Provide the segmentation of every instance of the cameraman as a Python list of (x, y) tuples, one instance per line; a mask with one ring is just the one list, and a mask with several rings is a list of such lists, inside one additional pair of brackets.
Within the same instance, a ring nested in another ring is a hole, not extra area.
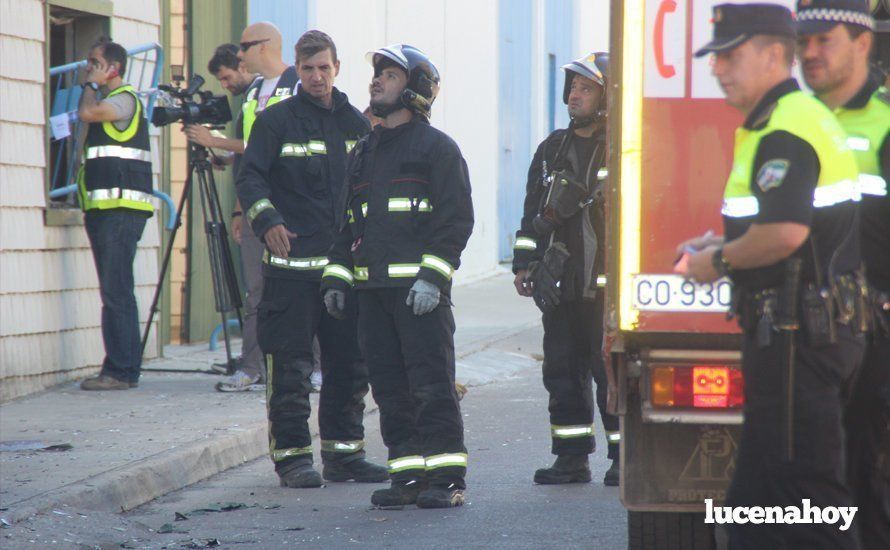
[[(239, 49), (237, 45), (228, 43), (218, 46), (208, 64), (208, 71), (215, 76), (224, 89), (234, 96), (241, 96), (242, 102), (244, 94), (250, 86), (255, 76), (247, 71), (241, 63), (237, 55)], [(240, 110), (234, 122), (236, 133), (236, 138), (220, 137), (213, 135), (209, 129), (201, 125), (193, 124), (186, 125), (183, 130), (188, 140), (205, 147), (227, 151), (232, 154), (222, 157), (215, 153), (213, 160), (215, 165), (234, 163), (234, 173), (237, 174), (240, 157), (244, 150), (243, 130)], [(241, 238), (239, 225), (237, 234), (233, 223), (233, 236), (240, 245)]]
[[(223, 392), (247, 391), (259, 388), (264, 377), (264, 360), (256, 339), (256, 307), (262, 293), (262, 261), (263, 246), (248, 226), (244, 227), (237, 203), (231, 221), (231, 230), (233, 238), (241, 247), (242, 270), (247, 288), (247, 297), (244, 311), (242, 353), (234, 374), (216, 385), (217, 390)], [(234, 44), (223, 44), (218, 46), (208, 64), (208, 70), (232, 96), (244, 96), (255, 76), (246, 70), (238, 55), (239, 47)], [(236, 138), (229, 138), (213, 135), (207, 127), (196, 124), (186, 125), (183, 130), (189, 141), (210, 148), (229, 152), (229, 156), (223, 158), (214, 152), (213, 159), (215, 166), (234, 163), (234, 175), (238, 173), (241, 155), (244, 151), (244, 141), (242, 117), (240, 109), (234, 123)]]
[(134, 293), (133, 262), (147, 219), (153, 215), (151, 157), (148, 126), (143, 107), (134, 88), (123, 82), (122, 77), (126, 73), (127, 51), (120, 45), (104, 37), (96, 42), (89, 52), (85, 83), (77, 114), (80, 120), (88, 124), (82, 167), (78, 175), (78, 195), (84, 214), (84, 222), (96, 265), (102, 303), (101, 326), (106, 354), (99, 375), (84, 381), (81, 385), (82, 390), (125, 390), (138, 386), (141, 364), (141, 346), (137, 305)]

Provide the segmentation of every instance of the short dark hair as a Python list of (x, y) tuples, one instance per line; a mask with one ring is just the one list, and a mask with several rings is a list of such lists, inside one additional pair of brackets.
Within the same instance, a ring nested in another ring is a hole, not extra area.
[(856, 40), (860, 36), (866, 32), (870, 32), (870, 29), (860, 25), (853, 24), (847, 23), (843, 23), (843, 24), (852, 40)]
[(337, 51), (334, 42), (330, 36), (323, 32), (318, 30), (309, 30), (302, 35), (295, 44), (295, 54), (297, 62), (301, 59), (311, 57), (327, 49), (330, 49), (334, 63), (337, 61)]
[(113, 41), (110, 37), (102, 36), (94, 43), (90, 50), (99, 48), (103, 58), (109, 63), (118, 63), (120, 67), (118, 72), (121, 77), (126, 73), (128, 55), (126, 49), (121, 45)]
[(795, 38), (786, 36), (762, 34), (758, 34), (751, 38), (759, 49), (776, 44), (779, 44), (783, 49), (783, 55), (785, 63), (789, 67), (793, 66), (796, 50), (796, 42)]
[(237, 56), (239, 49), (238, 45), (230, 43), (225, 43), (216, 48), (213, 55), (209, 61), (207, 67), (209, 72), (214, 75), (220, 71), (224, 67), (237, 71), (239, 67), (240, 60)]

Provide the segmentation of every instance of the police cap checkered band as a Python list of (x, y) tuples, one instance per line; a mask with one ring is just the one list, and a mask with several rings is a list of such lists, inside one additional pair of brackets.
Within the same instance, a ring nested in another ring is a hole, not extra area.
[(870, 12), (870, 8), (866, 0), (798, 0), (797, 5), (796, 28), (798, 34), (802, 35), (823, 33), (828, 31), (838, 24), (849, 24), (863, 27), (870, 30), (874, 30), (875, 22)]

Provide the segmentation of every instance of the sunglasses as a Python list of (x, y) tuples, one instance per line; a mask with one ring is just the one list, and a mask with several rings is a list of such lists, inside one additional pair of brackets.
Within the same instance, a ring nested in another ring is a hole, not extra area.
[(268, 41), (271, 39), (263, 39), (245, 42), (241, 42), (239, 45), (242, 52), (245, 52), (254, 46)]

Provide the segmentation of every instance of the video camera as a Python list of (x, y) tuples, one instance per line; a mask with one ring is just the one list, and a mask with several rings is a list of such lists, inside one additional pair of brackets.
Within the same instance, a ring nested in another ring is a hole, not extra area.
[[(181, 88), (176, 85), (159, 85), (158, 89), (164, 91), (177, 102), (178, 106), (156, 106), (153, 111), (151, 122), (154, 126), (162, 127), (177, 121), (181, 121), (186, 124), (200, 124), (223, 125), (233, 119), (227, 98), (222, 95), (215, 97), (211, 91), (198, 91), (205, 82), (204, 78), (197, 74), (191, 77), (187, 88)], [(195, 95), (200, 98), (200, 102), (196, 101)]]

